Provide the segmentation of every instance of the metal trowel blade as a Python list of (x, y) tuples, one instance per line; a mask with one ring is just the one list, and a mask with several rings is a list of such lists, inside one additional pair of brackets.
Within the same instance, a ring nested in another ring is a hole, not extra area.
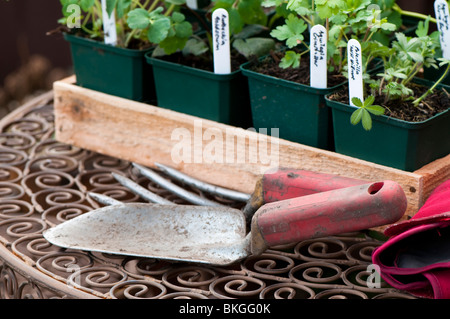
[(249, 243), (249, 237), (246, 233), (246, 223), (244, 215), (240, 210), (224, 207), (208, 207), (189, 205), (168, 205), (137, 203), (119, 204), (100, 208), (71, 219), (45, 231), (44, 236), (50, 243), (66, 248), (132, 256), (211, 264), (216, 265), (227, 265), (244, 258), (250, 254)]

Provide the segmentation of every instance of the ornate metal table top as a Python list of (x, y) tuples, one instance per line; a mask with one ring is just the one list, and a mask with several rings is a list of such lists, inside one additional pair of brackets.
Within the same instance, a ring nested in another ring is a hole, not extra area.
[[(174, 263), (158, 260), (63, 249), (50, 244), (42, 236), (43, 230), (101, 206), (86, 195), (90, 191), (105, 194), (124, 202), (143, 201), (111, 177), (111, 172), (119, 172), (154, 192), (183, 205), (183, 200), (152, 183), (139, 177), (128, 162), (60, 143), (54, 139), (53, 110), (51, 94), (38, 101), (27, 105), (0, 121), (0, 298), (144, 298), (167, 299), (177, 298), (228, 299), (255, 299), (392, 298), (414, 298), (407, 294), (396, 290), (379, 281), (371, 267), (371, 253), (382, 243), (363, 232), (305, 241), (282, 247), (274, 247), (259, 257), (251, 256), (229, 267), (214, 267), (185, 263)], [(238, 207), (239, 203), (227, 202), (231, 206)], [(190, 189), (205, 196), (201, 191)]]

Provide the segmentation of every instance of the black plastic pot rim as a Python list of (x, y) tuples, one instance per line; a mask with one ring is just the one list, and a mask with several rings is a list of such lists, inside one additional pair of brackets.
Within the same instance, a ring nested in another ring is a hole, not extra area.
[(147, 63), (152, 64), (150, 65), (161, 67), (175, 71), (185, 73), (194, 74), (199, 77), (201, 77), (212, 80), (219, 81), (227, 81), (237, 77), (242, 72), (239, 70), (234, 71), (228, 74), (217, 74), (213, 72), (201, 69), (195, 68), (180, 64), (174, 62), (166, 61), (160, 58), (151, 56), (152, 52), (146, 52), (145, 56)]
[(69, 42), (74, 43), (88, 47), (96, 47), (109, 52), (126, 56), (135, 57), (142, 57), (147, 53), (153, 51), (153, 48), (142, 50), (126, 48), (117, 47), (103, 43), (103, 42), (67, 33), (64, 33), (64, 38)]

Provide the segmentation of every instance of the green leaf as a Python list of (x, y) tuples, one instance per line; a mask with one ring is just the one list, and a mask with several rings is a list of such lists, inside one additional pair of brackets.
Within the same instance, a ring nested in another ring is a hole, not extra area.
[[(369, 9), (368, 6), (375, 1), (371, 0), (356, 0), (354, 1), (347, 1), (348, 8), (346, 9), (349, 11), (359, 11), (364, 9), (368, 10)], [(382, 0), (383, 2), (385, 1), (383, 0)]]
[(293, 48), (302, 42), (304, 38), (303, 33), (307, 27), (306, 23), (301, 19), (297, 17), (292, 14), (291, 13), (285, 21), (285, 25), (279, 26), (271, 32), (271, 36), (281, 41), (286, 40), (286, 44), (289, 48)]
[(165, 0), (169, 3), (176, 5), (182, 5), (186, 3), (186, 0)]
[(163, 48), (165, 53), (169, 55), (174, 53), (184, 48), (186, 44), (188, 39), (186, 38), (181, 38), (174, 36), (172, 37), (167, 37), (162, 41), (159, 44), (160, 47)]
[(301, 65), (300, 64), (301, 55), (293, 51), (286, 51), (285, 55), (281, 60), (279, 64), (280, 67), (285, 69), (286, 68), (292, 67), (293, 68), (297, 68)]
[(355, 25), (360, 22), (368, 22), (370, 21), (372, 25), (376, 24), (376, 18), (378, 14), (379, 11), (373, 11), (365, 10), (357, 13), (355, 17), (349, 20), (349, 22), (351, 25)]
[(358, 107), (363, 107), (363, 102), (357, 97), (353, 97), (351, 100), (354, 105)]
[(346, 2), (343, 0), (316, 0), (315, 2), (317, 12), (318, 10), (319, 17), (324, 18), (329, 18), (338, 13), (346, 9)]
[(368, 96), (364, 101), (363, 106), (366, 107), (372, 105), (375, 100), (375, 97), (372, 95)]
[(150, 42), (155, 43), (159, 43), (165, 39), (171, 26), (170, 21), (170, 19), (166, 17), (157, 20), (153, 22), (150, 26), (148, 30), (147, 36)]
[(229, 16), (230, 30), (231, 34), (235, 34), (241, 32), (244, 26), (244, 23), (237, 9), (231, 8), (229, 9), (228, 10)]
[(117, 1), (119, 0), (106, 0), (106, 11), (108, 15), (108, 16), (112, 16), (111, 15), (115, 8), (117, 4)]
[(260, 0), (240, 0), (238, 3), (237, 9), (242, 20), (244, 24), (260, 24), (265, 25), (267, 22), (267, 16), (264, 11), (262, 6)]
[(376, 105), (370, 105), (365, 107), (365, 109), (369, 111), (371, 113), (378, 116), (384, 114), (385, 110), (382, 106)]
[(68, 8), (70, 5), (74, 4), (78, 4), (78, 0), (63, 0), (65, 1), (61, 1), (62, 5), (63, 5), (62, 10), (63, 16), (66, 17), (71, 16), (69, 15), (73, 14), (73, 11), (69, 11)]
[(265, 7), (274, 7), (281, 6), (284, 2), (284, 0), (263, 0), (262, 2), (262, 6)]
[(157, 45), (155, 49), (153, 51), (151, 55), (153, 57), (161, 57), (166, 55), (166, 54), (163, 48), (162, 49), (160, 45)]
[(369, 112), (364, 109), (362, 109), (362, 124), (363, 128), (367, 131), (371, 130), (372, 126), (372, 120)]
[(248, 59), (249, 59), (253, 56), (259, 57), (268, 53), (272, 49), (274, 48), (275, 44), (273, 39), (254, 37), (256, 38), (242, 39), (237, 39), (233, 42), (233, 46), (237, 51)]
[(395, 33), (396, 39), (399, 45), (404, 48), (408, 46), (407, 45), (408, 42), (405, 34), (400, 32), (396, 32), (398, 33)]
[(397, 27), (395, 24), (386, 22), (387, 23), (382, 23), (381, 25), (381, 29), (385, 30), (386, 31), (394, 31), (398, 28)]
[(423, 62), (423, 57), (420, 53), (414, 52), (407, 52), (407, 53), (411, 58), (412, 59), (416, 62)]
[(353, 112), (351, 116), (350, 121), (352, 125), (357, 125), (361, 120), (363, 111), (365, 111), (361, 108), (358, 108)]
[(187, 55), (192, 54), (197, 56), (202, 54), (208, 51), (210, 49), (209, 48), (205, 42), (199, 39), (195, 38), (188, 39), (182, 51), (183, 55)]
[(177, 23), (174, 27), (176, 32), (176, 36), (180, 38), (189, 38), (192, 34), (193, 33), (192, 26), (189, 22), (185, 21), (180, 22), (182, 23)]
[(167, 37), (175, 37), (176, 35), (176, 33), (175, 28), (171, 28), (173, 27), (169, 28), (168, 32), (166, 36)]
[(145, 9), (138, 8), (133, 10), (129, 12), (128, 16), (127, 21), (128, 24), (131, 29), (144, 29), (148, 27), (150, 23), (150, 19), (149, 14)]
[(294, 11), (299, 15), (307, 15), (311, 14), (311, 7), (308, 0), (289, 0), (287, 4), (287, 9)]
[(428, 35), (429, 26), (429, 22), (430, 18), (429, 15), (425, 21), (419, 21), (416, 31), (416, 35), (419, 37), (424, 37)]
[(184, 14), (175, 11), (175, 12), (172, 13), (172, 19), (175, 23), (179, 23), (185, 20), (185, 18)]
[(149, 15), (150, 19), (155, 20), (162, 16), (162, 11), (163, 13), (164, 9), (163, 7), (157, 7), (157, 8), (149, 13)]
[(450, 60), (449, 60), (445, 58), (439, 58), (436, 60), (440, 61), (439, 66), (442, 67), (442, 66), (450, 64)]
[(117, 7), (117, 15), (119, 19), (120, 19), (125, 16), (125, 15), (128, 11), (131, 5), (132, 0), (118, 0)]
[(92, 7), (94, 6), (95, 2), (95, 0), (80, 0), (80, 5), (83, 11), (87, 11)]
[(402, 27), (403, 23), (402, 15), (398, 12), (396, 11), (389, 10), (385, 11), (388, 22), (393, 24), (395, 25), (397, 29), (400, 29)]
[(248, 25), (243, 28), (242, 31), (237, 34), (234, 35), (234, 38), (237, 39), (246, 39), (260, 34), (263, 32), (268, 30), (268, 28), (262, 25), (256, 24), (251, 24), (253, 25)]
[(423, 56), (420, 54), (416, 52), (408, 52), (407, 54), (416, 62), (423, 62)]
[(348, 19), (348, 15), (342, 12), (335, 14), (329, 18), (332, 23), (337, 26), (340, 27), (346, 23), (344, 22)]
[(303, 19), (301, 19), (291, 14), (292, 15), (289, 15), (286, 21), (286, 25), (288, 26), (292, 33), (297, 35), (301, 34), (306, 30), (307, 26)]
[(239, 33), (242, 29), (244, 25), (244, 24), (237, 9), (233, 7), (235, 0), (219, 0), (215, 2), (214, 1), (214, 6), (210, 9), (212, 13), (215, 9), (222, 8), (228, 11), (229, 17), (230, 30), (231, 34), (235, 34)]

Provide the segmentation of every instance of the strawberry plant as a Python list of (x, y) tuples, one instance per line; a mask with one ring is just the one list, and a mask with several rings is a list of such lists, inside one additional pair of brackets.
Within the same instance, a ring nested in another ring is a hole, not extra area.
[(128, 15), (127, 22), (132, 31), (129, 35), (135, 38), (146, 40), (152, 43), (157, 44), (169, 54), (177, 51), (178, 49), (183, 48), (189, 38), (193, 33), (191, 24), (185, 20), (185, 16), (178, 11), (174, 11), (176, 7), (185, 4), (185, 0), (166, 0), (168, 7), (166, 11), (163, 6), (156, 6), (159, 2), (155, 0), (148, 8), (144, 6), (133, 9)]
[(102, 10), (100, 1), (90, 0), (60, 0), (62, 7), (62, 11), (63, 17), (58, 20), (59, 23), (70, 28), (75, 27), (80, 28), (92, 38), (102, 38)]
[[(226, 9), (229, 15), (230, 41), (234, 50), (247, 59), (253, 56), (259, 56), (266, 53), (274, 47), (274, 40), (270, 38), (258, 36), (262, 31), (266, 30), (267, 16), (264, 12), (260, 0), (219, 0), (212, 3), (211, 12), (219, 8)], [(185, 56), (190, 55), (203, 56), (208, 60), (212, 54), (212, 40), (211, 29), (206, 30), (204, 35), (194, 34), (188, 31), (189, 22), (185, 21), (181, 13), (173, 12), (172, 19), (174, 28), (171, 34), (176, 36), (168, 36), (165, 40), (161, 41), (153, 53), (153, 57), (168, 55), (179, 52)], [(181, 31), (182, 35), (182, 40), (178, 37)], [(137, 30), (143, 27), (136, 25)], [(211, 24), (205, 21), (205, 25)]]
[[(128, 48), (137, 43), (141, 46), (147, 47), (153, 44), (158, 44), (165, 40), (168, 46), (173, 46), (186, 40), (192, 32), (190, 25), (184, 21), (184, 16), (176, 11), (176, 8), (185, 3), (185, 0), (106, 0), (106, 11), (108, 15), (115, 14), (117, 35), (118, 39), (117, 44), (118, 47)], [(60, 0), (62, 7), (63, 18), (59, 19), (59, 23), (67, 25), (75, 19), (80, 29), (89, 37), (101, 41), (104, 35), (102, 18), (103, 14), (100, 0)]]
[(250, 25), (262, 27), (267, 25), (268, 21), (268, 18), (261, 5), (261, 0), (218, 0), (213, 2), (213, 7), (212, 5), (211, 11), (221, 8), (226, 9), (229, 15), (230, 27), (230, 34), (237, 34), (243, 31), (244, 27)]

